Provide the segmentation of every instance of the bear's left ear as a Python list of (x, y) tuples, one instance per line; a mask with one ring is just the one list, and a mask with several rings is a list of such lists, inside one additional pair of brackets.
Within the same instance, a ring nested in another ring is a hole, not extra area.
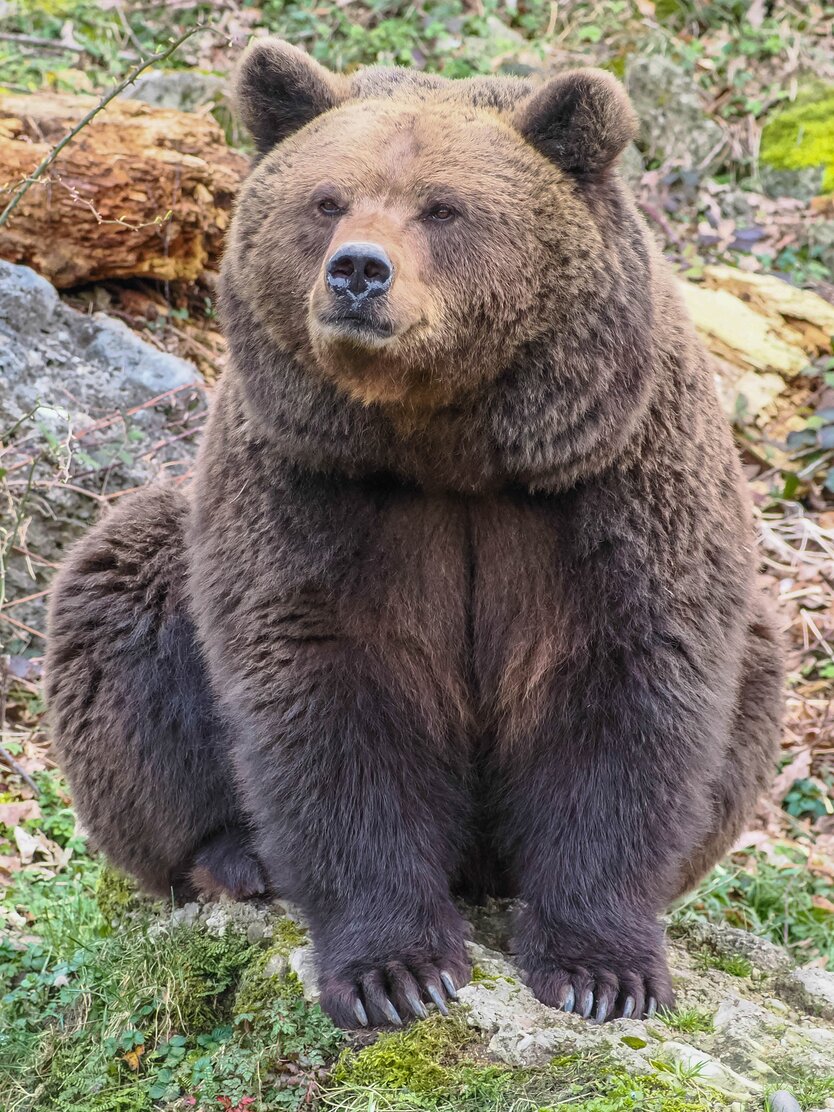
[(344, 79), (326, 69), (300, 49), (278, 38), (264, 38), (253, 42), (244, 53), (238, 65), (234, 83), (234, 98), (238, 116), (255, 140), (259, 153), (263, 155), (279, 142), (324, 112), (338, 105), (347, 95), (347, 84)]
[(605, 71), (590, 68), (567, 72), (548, 81), (517, 109), (513, 119), (514, 125), (529, 142), (566, 172), (592, 176), (607, 169), (637, 133), (637, 116), (621, 84)]

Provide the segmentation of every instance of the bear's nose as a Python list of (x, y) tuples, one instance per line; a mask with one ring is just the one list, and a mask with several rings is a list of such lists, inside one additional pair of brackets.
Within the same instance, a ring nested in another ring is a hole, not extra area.
[(326, 264), (326, 278), (328, 286), (334, 294), (356, 300), (379, 295), (389, 290), (393, 276), (393, 264), (383, 248), (375, 243), (356, 242), (342, 245), (331, 257)]

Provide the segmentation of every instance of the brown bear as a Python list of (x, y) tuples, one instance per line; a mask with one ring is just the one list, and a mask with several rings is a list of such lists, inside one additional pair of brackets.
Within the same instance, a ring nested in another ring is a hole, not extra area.
[(636, 124), (620, 84), (598, 70), (567, 72), (537, 87), (515, 78), (445, 79), (385, 68), (336, 77), (289, 44), (262, 39), (244, 55), (236, 85), (239, 108), (260, 155), (241, 193), (222, 270), (222, 309), (232, 360), (218, 389), (192, 492), (145, 491), (103, 520), (72, 553), (53, 591), (47, 685), (58, 753), (95, 844), (154, 892), (223, 889), (242, 897), (267, 890), (301, 905), (316, 940), (323, 1008), (343, 1027), (394, 1024), (445, 1004), (469, 975), (463, 920), (454, 897), (517, 896), (516, 957), (540, 1001), (591, 1018), (642, 1016), (673, 1003), (659, 914), (729, 848), (771, 771), (781, 712), (781, 665), (777, 639), (753, 583), (756, 554), (746, 491), (707, 357), (615, 165)]

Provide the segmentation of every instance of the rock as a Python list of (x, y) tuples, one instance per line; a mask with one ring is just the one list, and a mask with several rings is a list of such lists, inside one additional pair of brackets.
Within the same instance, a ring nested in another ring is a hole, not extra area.
[(675, 936), (684, 939), (689, 948), (705, 948), (720, 956), (727, 957), (741, 956), (747, 959), (755, 970), (768, 975), (776, 974), (792, 968), (793, 962), (788, 951), (765, 939), (760, 938), (746, 931), (721, 923), (695, 921), (675, 928)]
[(794, 102), (775, 111), (763, 128), (759, 152), (761, 180), (766, 193), (771, 196), (789, 196), (808, 201), (817, 194), (834, 191), (834, 129), (831, 122), (834, 111), (834, 86), (816, 83), (801, 90)]
[(640, 184), (646, 169), (644, 159), (635, 143), (630, 143), (625, 149), (620, 157), (618, 165), (621, 175), (632, 189), (636, 189)]
[(824, 170), (819, 167), (810, 167), (794, 170), (783, 170), (762, 163), (759, 174), (762, 190), (770, 198), (789, 197), (806, 202), (823, 192)]
[(678, 1065), (687, 1071), (692, 1071), (700, 1083), (720, 1091), (731, 1099), (744, 1101), (750, 1097), (761, 1092), (761, 1086), (755, 1082), (742, 1076), (726, 1066), (717, 1059), (689, 1045), (675, 1041), (670, 1041), (662, 1044), (657, 1053), (662, 1060), (674, 1065)]
[(209, 933), (222, 936), (229, 930), (236, 930), (247, 935), (254, 923), (260, 927), (260, 938), (268, 937), (272, 931), (268, 929), (271, 916), (270, 908), (254, 903), (237, 903), (226, 898), (214, 902), (205, 904), (198, 919)]
[(495, 14), (488, 14), (483, 21), (483, 30), (477, 35), (464, 36), (460, 41), (459, 47), (455, 47), (454, 38), (450, 37), (451, 50), (462, 58), (477, 59), (482, 65), (486, 48), (490, 69), (500, 74), (521, 76), (544, 75), (542, 52), (520, 32), (507, 24)]
[(320, 993), (315, 966), (315, 955), (313, 946), (308, 944), (294, 948), (290, 953), (288, 960), (289, 968), (298, 978), (302, 986), (304, 997), (310, 1002), (317, 1002)]
[(769, 1101), (769, 1112), (802, 1112), (800, 1105), (794, 1096), (785, 1090), (778, 1090), (770, 1094)]
[(247, 940), (253, 945), (261, 942), (265, 939), (266, 935), (265, 927), (263, 923), (258, 921), (253, 921), (248, 927), (246, 932)]
[(815, 968), (798, 968), (782, 979), (780, 986), (786, 998), (797, 1004), (809, 1014), (820, 1016), (834, 1021), (834, 973)]
[(760, 1005), (734, 995), (722, 1001), (713, 1019), (714, 1036), (708, 1045), (723, 1063), (733, 1069), (755, 1077), (773, 1079), (774, 1070), (768, 1062), (779, 1048), (781, 1036), (785, 1027), (784, 1019), (773, 1015)]
[(267, 977), (275, 976), (280, 977), (285, 977), (290, 968), (288, 959), (283, 953), (273, 953), (268, 959), (264, 967), (264, 975)]
[[(30, 269), (0, 262), (0, 431), (18, 427), (5, 441), (6, 482), (13, 496), (22, 498), (31, 477), (31, 486), (23, 508), (19, 540), (8, 564), (6, 588), (9, 601), (44, 590), (67, 544), (87, 528), (117, 493), (165, 476), (172, 480), (188, 473), (196, 448), (196, 434), (205, 415), (206, 398), (203, 380), (193, 365), (144, 343), (121, 322), (102, 314), (84, 315), (64, 306), (53, 287)], [(41, 598), (10, 608), (8, 618), (43, 631), (45, 601)], [(37, 637), (3, 621), (1, 639), (8, 643), (11, 630), (21, 634), (14, 651), (42, 644)]]
[(730, 1036), (734, 1039), (759, 1039), (762, 1034), (783, 1026), (783, 1021), (774, 1016), (761, 1006), (737, 996), (730, 996), (721, 1003), (713, 1019), (713, 1027), (716, 1033)]
[(659, 54), (651, 54), (633, 58), (627, 67), (625, 84), (641, 122), (640, 146), (649, 159), (661, 161), (671, 160), (687, 168), (703, 166), (720, 149), (724, 136), (722, 128), (708, 116), (697, 85), (685, 71), (670, 59)]
[(196, 70), (155, 70), (142, 75), (122, 94), (124, 98), (141, 101), (152, 106), (186, 112), (195, 112), (207, 107), (213, 107), (222, 101), (227, 82), (217, 75)]
[[(473, 966), (473, 980), (459, 990), (459, 1003), (450, 1007), (452, 1022), (445, 1028), (435, 1020), (426, 1029), (428, 1053), (435, 1056), (442, 1031), (457, 1040), (462, 1020), (471, 1033), (459, 1053), (450, 1045), (455, 1065), (477, 1072), (498, 1063), (513, 1070), (552, 1071), (559, 1060), (570, 1063), (564, 1097), (599, 1079), (601, 1069), (617, 1077), (656, 1077), (661, 1089), (673, 1073), (675, 1086), (687, 1095), (675, 1096), (674, 1107), (721, 1107), (730, 1112), (762, 1112), (765, 1088), (785, 1086), (792, 1077), (829, 1078), (834, 1054), (834, 1023), (823, 1019), (813, 1025), (773, 996), (774, 988), (787, 976), (819, 974), (819, 970), (785, 972), (786, 951), (740, 931), (710, 924), (691, 924), (669, 945), (670, 961), (680, 1012), (648, 1021), (620, 1020), (599, 1026), (543, 1006), (529, 991), (517, 966), (504, 948), (511, 905), (493, 900), (486, 908), (469, 908), (476, 938), (468, 947)], [(241, 905), (222, 900), (162, 913), (153, 929), (168, 931), (179, 925), (221, 933), (237, 931), (251, 941), (272, 940), (262, 966), (255, 966), (258, 976), (297, 979), (308, 1004), (319, 1000), (313, 945), (299, 942), (305, 933), (285, 904)], [(708, 948), (714, 954), (746, 957), (759, 976), (738, 978), (718, 968), (704, 968), (703, 955)], [(418, 1024), (386, 1044), (385, 1069), (401, 1053), (414, 1053), (421, 1028)], [(781, 1112), (796, 1111), (786, 1091)], [(347, 1045), (369, 1046), (367, 1033)]]

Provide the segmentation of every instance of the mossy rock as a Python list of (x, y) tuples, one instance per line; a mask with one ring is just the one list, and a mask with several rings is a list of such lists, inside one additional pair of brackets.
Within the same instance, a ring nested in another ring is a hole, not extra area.
[(794, 103), (776, 113), (763, 130), (760, 151), (763, 184), (771, 195), (785, 194), (805, 199), (815, 195), (834, 191), (834, 85), (815, 85), (805, 90)]

